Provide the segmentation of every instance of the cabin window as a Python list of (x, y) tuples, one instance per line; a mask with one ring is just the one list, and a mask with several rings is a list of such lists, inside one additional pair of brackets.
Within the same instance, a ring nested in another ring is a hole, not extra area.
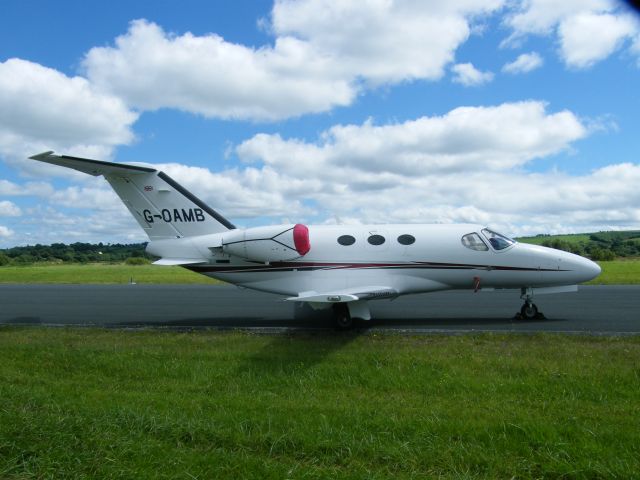
[(483, 229), (482, 232), (484, 236), (488, 239), (492, 247), (496, 250), (501, 250), (505, 249), (509, 247), (515, 243), (515, 241), (505, 236), (493, 231), (489, 229)]
[(474, 232), (464, 235), (461, 239), (462, 244), (466, 247), (473, 250), (480, 251), (489, 251), (487, 246), (478, 234)]
[(371, 245), (381, 245), (385, 242), (385, 238), (382, 235), (374, 234), (370, 236), (369, 236), (367, 240)]
[(397, 239), (398, 243), (402, 244), (403, 245), (409, 245), (413, 244), (416, 240), (414, 236), (407, 234), (401, 234)]
[(340, 245), (347, 246), (352, 245), (354, 244), (356, 240), (353, 236), (349, 235), (343, 235), (339, 237), (338, 237), (337, 241)]

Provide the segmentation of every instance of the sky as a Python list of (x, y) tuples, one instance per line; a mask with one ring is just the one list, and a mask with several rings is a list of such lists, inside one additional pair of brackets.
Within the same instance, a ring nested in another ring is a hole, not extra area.
[(233, 2), (146, 0), (87, 2), (83, 0), (2, 0), (0, 7), (0, 248), (22, 245), (83, 242), (126, 243), (145, 241), (146, 236), (103, 179), (26, 159), (43, 151), (118, 162), (144, 162), (156, 165), (239, 227), (286, 223), (483, 223), (512, 236), (640, 228), (640, 16), (615, 0), (456, 0), (442, 1), (408, 0), (237, 0)]

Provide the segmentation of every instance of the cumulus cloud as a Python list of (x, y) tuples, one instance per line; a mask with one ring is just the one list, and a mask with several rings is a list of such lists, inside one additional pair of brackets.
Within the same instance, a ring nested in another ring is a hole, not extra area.
[(306, 0), (298, 2), (284, 0), (275, 2), (272, 17), (273, 30), (280, 36), (293, 36), (307, 41), (317, 49), (337, 60), (346, 75), (360, 77), (374, 84), (389, 83), (410, 79), (439, 79), (444, 73), (444, 67), (452, 61), (455, 49), (468, 38), (470, 31), (469, 21), (471, 17), (492, 12), (501, 7), (504, 2), (500, 0), (429, 2), (408, 0), (391, 2), (385, 0), (347, 1), (336, 2), (329, 0)]
[(580, 68), (586, 68), (607, 57), (617, 50), (622, 42), (638, 31), (638, 24), (629, 16), (606, 14), (582, 13), (571, 17), (560, 24), (559, 33), (562, 55), (568, 65)]
[(122, 97), (131, 105), (144, 110), (173, 108), (217, 118), (272, 120), (327, 110), (351, 104), (364, 87), (418, 79), (435, 80), (441, 78), (447, 65), (453, 61), (455, 51), (470, 35), (470, 22), (479, 15), (488, 14), (500, 7), (504, 0), (454, 1), (444, 4), (409, 0), (394, 2), (379, 0), (334, 2), (327, 0), (306, 0), (295, 2), (280, 0), (274, 4), (269, 27), (275, 38), (273, 44), (254, 48), (229, 42), (214, 34), (199, 36), (188, 33), (178, 35), (165, 32), (160, 26), (142, 19), (132, 22), (127, 33), (118, 37), (113, 46), (92, 48), (85, 56), (83, 66), (89, 79), (101, 88)]
[(49, 196), (53, 191), (53, 187), (49, 184), (45, 182), (27, 182), (20, 184), (8, 181), (9, 180), (0, 179), (0, 195), (9, 196)]
[(0, 238), (8, 238), (13, 236), (14, 235), (14, 231), (5, 226), (0, 225)]
[(22, 59), (10, 59), (0, 64), (0, 155), (14, 161), (47, 149), (58, 149), (72, 154), (94, 156), (101, 158), (109, 157), (114, 146), (131, 143), (135, 139), (130, 127), (137, 118), (137, 114), (128, 109), (122, 100), (112, 95), (101, 92), (83, 77), (69, 77), (55, 70)]
[[(325, 176), (333, 181), (357, 178), (360, 182), (373, 177), (383, 182), (387, 174), (396, 179), (456, 170), (498, 170), (520, 166), (533, 159), (559, 152), (587, 134), (587, 129), (574, 114), (568, 111), (548, 113), (543, 102), (530, 101), (515, 103), (507, 103), (492, 107), (459, 107), (442, 116), (424, 117), (398, 124), (378, 126), (369, 121), (362, 125), (338, 125), (323, 133), (318, 143), (306, 143), (296, 139), (284, 140), (278, 135), (258, 134), (237, 147), (238, 156), (245, 162), (259, 161), (269, 166), (302, 176), (311, 175)], [(357, 170), (357, 175), (345, 175), (344, 169)]]
[(0, 217), (17, 217), (22, 215), (22, 211), (17, 205), (12, 202), (8, 201), (0, 201)]
[(148, 239), (125, 207), (116, 204), (112, 210), (98, 210), (77, 208), (72, 210), (61, 209), (55, 205), (42, 205), (25, 209), (25, 214), (21, 222), (21, 226), (29, 228), (21, 228), (12, 234), (11, 244), (29, 244), (42, 243), (47, 244), (59, 242), (64, 243), (72, 243), (76, 241), (103, 242), (107, 239), (113, 242), (141, 242)]
[(357, 94), (351, 82), (331, 70), (331, 59), (315, 53), (311, 45), (293, 38), (278, 39), (275, 46), (256, 49), (228, 42), (214, 34), (198, 37), (189, 33), (179, 36), (167, 34), (158, 25), (142, 20), (132, 22), (128, 33), (117, 38), (115, 47), (97, 47), (90, 50), (83, 63), (89, 79), (97, 85), (122, 97), (139, 109), (154, 110), (161, 108), (173, 108), (212, 117), (236, 118), (274, 119), (327, 110), (339, 105), (348, 105)]
[(470, 63), (464, 63), (460, 64), (456, 64), (451, 68), (454, 74), (453, 82), (459, 83), (465, 86), (478, 86), (489, 82), (493, 79), (494, 75), (492, 72), (483, 72), (477, 69)]
[(612, 1), (608, 0), (566, 0), (559, 2), (555, 0), (525, 0), (518, 5), (511, 14), (506, 17), (506, 24), (511, 27), (516, 35), (531, 34), (548, 34), (552, 33), (559, 23), (568, 18), (585, 11), (607, 11), (612, 9), (614, 5)]
[[(531, 173), (521, 170), (526, 164), (570, 148), (572, 144), (591, 133), (587, 126), (570, 111), (548, 112), (544, 103), (531, 101), (490, 107), (460, 107), (440, 117), (426, 117), (399, 124), (376, 126), (371, 122), (360, 125), (335, 126), (321, 135), (319, 141), (311, 143), (296, 139), (284, 139), (277, 135), (259, 134), (237, 146), (236, 152), (252, 171), (268, 172), (270, 180), (266, 185), (252, 184), (260, 192), (268, 191), (278, 199), (271, 204), (284, 210), (272, 213), (281, 216), (302, 214), (312, 218), (318, 211), (324, 220), (336, 217), (368, 223), (475, 222), (499, 226), (509, 232), (521, 234), (547, 231), (586, 230), (638, 225), (640, 221), (640, 193), (635, 186), (640, 177), (640, 164), (626, 164), (609, 166), (581, 176), (570, 176), (558, 171)], [(300, 211), (299, 206), (313, 201), (314, 212)], [(253, 215), (266, 214), (266, 208), (260, 208)], [(243, 182), (242, 175), (233, 180)], [(222, 177), (232, 178), (222, 171)]]
[[(569, 67), (586, 68), (606, 58), (623, 46), (626, 41), (633, 41), (640, 33), (640, 23), (628, 13), (620, 8), (620, 3), (609, 0), (568, 0), (560, 2), (552, 0), (527, 0), (514, 9), (506, 18), (505, 23), (514, 31), (504, 44), (519, 44), (527, 34), (548, 35), (556, 35), (560, 47), (559, 52), (562, 59)], [(637, 54), (632, 45), (630, 51)]]
[(536, 52), (531, 52), (529, 53), (521, 54), (512, 62), (505, 64), (502, 69), (503, 72), (512, 74), (527, 73), (541, 67), (543, 63), (542, 57)]

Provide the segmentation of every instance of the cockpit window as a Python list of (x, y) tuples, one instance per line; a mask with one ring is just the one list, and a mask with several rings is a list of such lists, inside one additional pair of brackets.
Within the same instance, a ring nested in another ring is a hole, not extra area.
[(487, 246), (478, 234), (474, 232), (464, 235), (461, 239), (462, 244), (466, 247), (473, 250), (480, 251), (489, 251)]
[(492, 247), (496, 250), (502, 250), (507, 248), (517, 242), (505, 236), (493, 231), (489, 229), (483, 229), (482, 231), (483, 235), (487, 238)]

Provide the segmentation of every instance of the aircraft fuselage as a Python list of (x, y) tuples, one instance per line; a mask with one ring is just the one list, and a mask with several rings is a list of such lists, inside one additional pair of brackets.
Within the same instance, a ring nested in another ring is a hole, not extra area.
[[(186, 267), (192, 270), (231, 283), (250, 288), (285, 295), (297, 295), (301, 292), (355, 291), (360, 287), (380, 286), (394, 289), (400, 295), (451, 289), (509, 288), (535, 288), (578, 284), (600, 274), (600, 267), (590, 260), (564, 251), (516, 242), (499, 250), (495, 249), (483, 233), (484, 226), (469, 224), (403, 224), (399, 225), (332, 225), (308, 226), (310, 246), (309, 253), (294, 259), (270, 261), (253, 261), (233, 256), (209, 246), (224, 242), (224, 234), (220, 234), (221, 240), (209, 238), (168, 240), (175, 244), (184, 241), (201, 244), (200, 250), (210, 255), (206, 263)], [(485, 249), (475, 250), (463, 245), (462, 238), (469, 233), (476, 233), (484, 243)], [(350, 236), (354, 243), (343, 245), (337, 240)], [(155, 253), (153, 241), (148, 248), (151, 253)]]

